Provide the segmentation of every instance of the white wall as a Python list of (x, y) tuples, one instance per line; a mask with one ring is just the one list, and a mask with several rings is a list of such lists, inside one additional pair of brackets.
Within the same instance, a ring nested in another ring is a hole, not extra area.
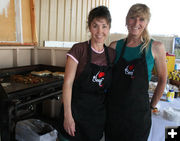
[[(11, 67), (27, 65), (38, 64), (44, 64), (51, 65), (60, 66), (64, 67), (66, 62), (66, 55), (67, 51), (71, 48), (67, 48), (49, 47), (18, 47), (20, 46), (16, 47), (8, 46), (10, 47), (4, 46), (6, 47), (0, 47), (0, 68), (4, 68)], [(155, 39), (160, 41), (164, 43), (165, 47), (167, 52), (171, 53), (172, 51), (173, 37), (166, 37), (154, 36)], [(125, 37), (127, 35), (121, 34), (114, 34), (110, 35), (106, 42), (106, 45), (109, 45), (111, 41), (118, 40)]]
[(20, 66), (29, 65), (33, 64), (34, 60), (32, 59), (34, 58), (32, 54), (34, 47), (29, 47), (25, 46), (27, 47), (11, 46), (1, 46), (0, 49), (0, 68), (4, 68)]

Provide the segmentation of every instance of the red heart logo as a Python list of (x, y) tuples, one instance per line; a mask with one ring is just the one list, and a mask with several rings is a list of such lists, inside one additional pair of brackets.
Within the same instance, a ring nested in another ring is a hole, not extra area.
[(100, 72), (98, 75), (98, 78), (100, 78), (106, 75), (105, 74), (104, 72)]
[(130, 71), (134, 69), (134, 65), (130, 65), (128, 68)]

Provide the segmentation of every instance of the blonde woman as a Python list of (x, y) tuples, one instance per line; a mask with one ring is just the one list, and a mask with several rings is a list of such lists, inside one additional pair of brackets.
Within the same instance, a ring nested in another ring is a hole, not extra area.
[[(149, 35), (147, 29), (148, 24), (150, 19), (150, 9), (144, 4), (134, 4), (130, 9), (127, 15), (126, 20), (126, 24), (128, 31), (127, 38), (113, 42), (109, 45), (116, 50), (116, 57), (115, 64), (113, 70), (113, 75), (111, 92), (108, 97), (108, 101), (107, 110), (108, 111), (106, 133), (106, 141), (117, 141), (117, 139), (120, 141), (147, 141), (151, 126), (151, 109), (155, 108), (155, 107), (163, 93), (165, 87), (167, 75), (166, 60), (164, 45), (160, 42), (152, 40)], [(151, 77), (151, 72), (155, 64), (158, 76), (158, 84), (154, 92), (153, 98), (149, 104), (148, 88)]]

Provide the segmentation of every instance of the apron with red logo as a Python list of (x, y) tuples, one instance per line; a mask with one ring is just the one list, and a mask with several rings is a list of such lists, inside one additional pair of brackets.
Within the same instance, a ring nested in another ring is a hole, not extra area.
[[(105, 120), (106, 116), (105, 109), (105, 96), (106, 92), (110, 85), (112, 76), (112, 68), (109, 59), (108, 50), (106, 46), (104, 46), (107, 63), (107, 66), (101, 66), (94, 64), (91, 63), (91, 45), (90, 43), (88, 50), (88, 60), (83, 72), (81, 74), (75, 81), (73, 86), (72, 99), (72, 111), (73, 117), (75, 121), (75, 129), (76, 127), (75, 137), (69, 136), (65, 131), (61, 130), (61, 134), (71, 141), (98, 141), (102, 138), (105, 125)], [(61, 116), (63, 120), (63, 113), (61, 113)], [(63, 125), (63, 122), (60, 124)]]
[(150, 130), (151, 124), (151, 113), (149, 101), (148, 88), (149, 84), (148, 79), (148, 74), (147, 67), (146, 63), (145, 50), (143, 52), (140, 58), (131, 61), (127, 61), (122, 57), (125, 49), (126, 43), (125, 43), (122, 50), (119, 61), (114, 65), (112, 73), (113, 74), (112, 78), (112, 82), (111, 91), (107, 98), (108, 102), (107, 103), (107, 116), (106, 137), (106, 141), (120, 141), (147, 141)]

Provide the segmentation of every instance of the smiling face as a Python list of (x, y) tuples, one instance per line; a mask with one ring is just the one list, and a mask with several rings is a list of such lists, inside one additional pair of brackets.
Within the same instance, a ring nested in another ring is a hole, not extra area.
[(94, 18), (91, 23), (89, 29), (91, 33), (91, 38), (92, 42), (99, 44), (99, 43), (104, 44), (105, 41), (109, 33), (110, 27), (106, 20), (107, 19), (101, 18)]
[(143, 39), (148, 37), (149, 36), (148, 33), (147, 27), (150, 20), (150, 18), (151, 16), (149, 7), (144, 4), (137, 3), (137, 4), (132, 5), (128, 12), (127, 16), (126, 17), (126, 23), (128, 30), (130, 36), (142, 37)]
[(137, 36), (141, 36), (143, 32), (147, 26), (148, 24), (148, 20), (146, 19), (142, 16), (130, 16), (132, 17), (128, 17), (127, 20), (127, 26), (129, 34), (130, 35)]

